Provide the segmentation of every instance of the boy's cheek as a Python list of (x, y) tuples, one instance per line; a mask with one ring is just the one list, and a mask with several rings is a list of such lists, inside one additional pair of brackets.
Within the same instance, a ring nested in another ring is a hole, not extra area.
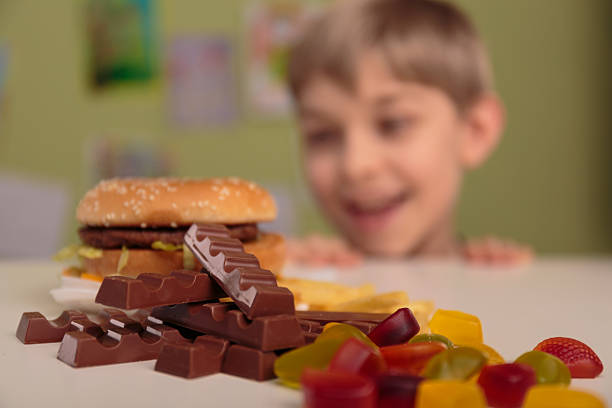
[(335, 179), (334, 166), (332, 162), (323, 158), (314, 159), (313, 158), (305, 160), (305, 165), (306, 175), (311, 188), (317, 197), (322, 198), (327, 198), (332, 193), (335, 188)]

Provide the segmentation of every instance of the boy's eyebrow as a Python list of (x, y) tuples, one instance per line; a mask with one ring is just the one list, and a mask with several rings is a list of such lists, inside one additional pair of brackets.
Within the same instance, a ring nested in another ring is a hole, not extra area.
[(373, 105), (378, 106), (385, 106), (390, 105), (394, 103), (399, 99), (401, 98), (401, 94), (399, 93), (391, 93), (389, 94), (383, 95), (375, 98), (373, 101)]
[(334, 120), (325, 112), (316, 108), (305, 106), (307, 107), (301, 106), (298, 109), (299, 115), (303, 118), (324, 120), (329, 121)]

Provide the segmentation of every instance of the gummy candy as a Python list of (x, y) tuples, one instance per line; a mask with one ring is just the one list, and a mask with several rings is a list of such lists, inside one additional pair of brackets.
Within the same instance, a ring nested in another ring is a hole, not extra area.
[(422, 342), (417, 343), (410, 343), (391, 346), (381, 348), (380, 350), (390, 372), (405, 373), (405, 374), (420, 375), (427, 364), (431, 359), (435, 355), (446, 350), (446, 346), (442, 343), (438, 342), (432, 342), (428, 343)]
[(482, 343), (483, 339), (481, 323), (478, 317), (462, 312), (458, 311), (438, 309), (434, 314), (429, 324), (430, 329), (432, 333), (440, 334), (446, 337), (455, 344), (461, 345), (477, 343)]
[(446, 337), (442, 335), (438, 334), (427, 333), (423, 333), (417, 335), (410, 340), (409, 343), (428, 342), (439, 342), (445, 344), (449, 348), (453, 348), (454, 346), (452, 342)]
[(483, 367), (486, 362), (486, 358), (483, 353), (473, 348), (467, 347), (458, 347), (443, 351), (434, 356), (427, 364), (423, 372), (423, 376), (428, 379), (462, 380), (466, 380), (479, 371)]
[(543, 341), (537, 345), (534, 349), (548, 353), (557, 357), (565, 363), (569, 369), (572, 378), (596, 378), (603, 370), (603, 364), (595, 352), (587, 345), (575, 339), (563, 337), (555, 337)]
[(300, 376), (305, 368), (325, 369), (338, 349), (346, 339), (338, 338), (331, 338), (317, 341), (310, 344), (290, 351), (282, 355), (275, 360), (274, 367), (274, 372), (281, 382), (286, 385), (292, 387), (299, 387)]
[(421, 383), (417, 392), (415, 408), (485, 408), (486, 404), (484, 396), (478, 385), (467, 382), (452, 380), (428, 380)]
[(355, 338), (360, 340), (371, 347), (377, 349), (377, 345), (372, 342), (372, 340), (360, 330), (355, 327), (348, 324), (332, 322), (325, 325), (323, 332), (318, 336), (315, 342), (322, 341), (328, 339), (339, 339), (342, 343), (350, 338)]
[(535, 371), (538, 384), (562, 384), (569, 385), (571, 381), (571, 376), (568, 368), (560, 359), (550, 354), (535, 350), (524, 353), (515, 360), (516, 363), (522, 363), (531, 366)]
[(472, 343), (463, 345), (466, 346), (477, 349), (483, 353), (487, 359), (487, 364), (491, 365), (498, 364), (504, 364), (506, 361), (496, 350), (489, 346), (483, 343)]
[(386, 367), (386, 365), (380, 352), (378, 349), (374, 349), (356, 338), (350, 338), (343, 343), (332, 358), (328, 368), (331, 371), (338, 371), (370, 376), (374, 376), (384, 371)]
[(401, 308), (380, 323), (372, 330), (368, 336), (375, 344), (381, 347), (403, 343), (408, 341), (418, 333), (420, 328), (418, 323), (411, 311), (407, 308)]
[(325, 330), (321, 333), (313, 343), (290, 351), (277, 358), (274, 365), (274, 371), (276, 375), (283, 384), (292, 387), (299, 387), (299, 380), (303, 370), (307, 367), (319, 369), (326, 369), (335, 354), (342, 344), (348, 339), (355, 338), (363, 342), (373, 349), (379, 349), (365, 334), (355, 327), (347, 324), (337, 323), (326, 325)]
[(413, 408), (414, 406), (416, 395), (419, 384), (423, 381), (422, 377), (396, 373), (385, 373), (376, 377), (376, 383), (378, 391), (378, 408), (394, 408), (398, 407), (407, 408)]
[(605, 408), (606, 405), (602, 399), (595, 395), (587, 392), (567, 388), (563, 386), (553, 385), (536, 385), (528, 391), (523, 407), (526, 408)]
[(530, 366), (523, 364), (512, 363), (487, 366), (483, 367), (477, 382), (483, 390), (489, 405), (494, 408), (519, 408), (522, 403), (529, 388), (536, 384), (536, 378), (534, 370)]
[(304, 391), (304, 407), (309, 408), (375, 408), (377, 399), (375, 384), (367, 378), (356, 374), (341, 372), (325, 371), (321, 371), (310, 369), (306, 369), (301, 377), (301, 381)]

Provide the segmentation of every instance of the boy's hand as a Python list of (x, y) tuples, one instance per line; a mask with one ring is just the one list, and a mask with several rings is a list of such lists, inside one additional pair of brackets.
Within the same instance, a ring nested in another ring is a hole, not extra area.
[(470, 239), (462, 246), (462, 255), (466, 261), (472, 263), (498, 265), (515, 265), (528, 263), (532, 261), (533, 257), (533, 252), (530, 247), (508, 240), (504, 240), (493, 237), (487, 237), (478, 239)]
[(290, 239), (287, 243), (287, 258), (288, 262), (313, 266), (318, 266), (331, 265), (345, 267), (355, 266), (363, 262), (363, 255), (351, 247), (345, 242), (337, 238), (324, 237), (319, 235), (312, 235), (302, 239)]

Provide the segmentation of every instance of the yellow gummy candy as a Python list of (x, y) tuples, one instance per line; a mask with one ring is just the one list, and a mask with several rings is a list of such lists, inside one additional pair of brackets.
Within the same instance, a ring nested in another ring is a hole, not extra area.
[(601, 398), (591, 393), (574, 389), (570, 389), (566, 387), (557, 385), (539, 385), (532, 387), (528, 392), (523, 407), (526, 408), (605, 408), (606, 405)]
[(504, 364), (505, 360), (496, 350), (489, 346), (483, 343), (472, 343), (468, 344), (463, 344), (461, 345), (474, 348), (482, 352), (486, 356), (487, 360), (487, 364), (490, 365)]
[(434, 314), (429, 324), (429, 327), (432, 333), (440, 334), (450, 339), (455, 344), (461, 345), (482, 343), (483, 339), (481, 323), (478, 317), (459, 311), (438, 309)]
[(416, 396), (415, 408), (486, 408), (486, 403), (485, 398), (479, 386), (473, 383), (469, 382), (450, 380), (425, 380), (419, 386)]

